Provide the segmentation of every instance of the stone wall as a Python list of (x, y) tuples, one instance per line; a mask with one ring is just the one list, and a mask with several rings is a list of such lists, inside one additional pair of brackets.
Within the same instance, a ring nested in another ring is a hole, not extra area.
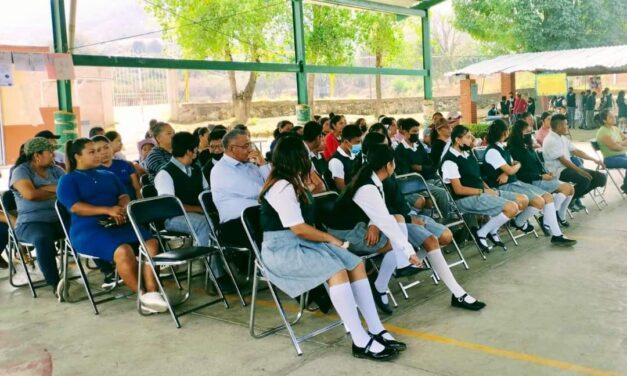
[[(225, 102), (223, 103), (183, 103), (179, 105), (177, 118), (171, 120), (180, 123), (194, 123), (208, 121), (224, 120), (232, 117), (231, 103)], [(319, 100), (315, 102), (315, 110), (317, 114), (327, 114), (331, 112), (341, 114), (364, 115), (372, 115), (375, 107), (375, 99), (346, 99), (344, 100)], [(295, 115), (296, 101), (254, 101), (252, 104), (251, 117), (262, 118), (268, 118)], [(383, 113), (388, 114), (413, 114), (423, 112), (424, 99), (420, 97), (405, 97), (407, 98), (382, 99)], [(433, 102), (435, 111), (459, 111), (459, 96), (435, 97)], [(497, 103), (500, 99), (500, 93), (480, 95), (477, 104), (477, 108), (486, 108), (492, 103)], [(520, 90), (526, 95), (532, 94), (533, 90)]]

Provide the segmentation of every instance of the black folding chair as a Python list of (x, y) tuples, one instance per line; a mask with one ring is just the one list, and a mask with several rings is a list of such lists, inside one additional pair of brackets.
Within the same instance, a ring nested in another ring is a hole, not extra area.
[(147, 198), (157, 197), (158, 193), (155, 186), (153, 184), (149, 183), (150, 184), (143, 184), (140, 190), (140, 192), (142, 196), (142, 198), (146, 199)]
[[(115, 273), (115, 284), (111, 289), (101, 290), (93, 293), (86, 273), (81, 262), (81, 258), (95, 260), (99, 258), (93, 256), (82, 254), (73, 247), (70, 240), (69, 233), (71, 222), (71, 218), (70, 214), (65, 207), (59, 201), (55, 201), (55, 209), (65, 235), (65, 243), (63, 259), (63, 278), (65, 282), (65, 286), (63, 290), (63, 300), (74, 303), (80, 300), (72, 301), (68, 295), (68, 286), (67, 282), (69, 279), (67, 274), (69, 257), (71, 253), (79, 272), (79, 276), (85, 289), (87, 298), (91, 303), (94, 314), (98, 315), (99, 313), (97, 306), (101, 304), (109, 301), (127, 297), (133, 294), (111, 295), (112, 290), (118, 285), (118, 279), (117, 270)], [(106, 294), (110, 296), (99, 300), (94, 299)]]
[[(322, 192), (313, 196), (315, 200), (316, 218), (316, 227), (321, 230), (328, 232), (327, 221), (333, 214), (336, 202), (339, 196), (338, 192), (332, 191)], [(378, 271), (378, 267), (375, 259), (382, 255), (378, 253), (362, 253), (358, 251), (351, 251), (357, 256), (358, 256), (365, 262), (369, 263), (374, 269)], [(389, 289), (386, 291), (394, 307), (398, 306), (396, 300)]]
[[(7, 245), (7, 249), (9, 254), (8, 260), (9, 268), (9, 281), (12, 286), (17, 288), (29, 285), (33, 298), (37, 297), (36, 289), (48, 286), (45, 280), (33, 281), (28, 265), (31, 261), (35, 263), (36, 257), (32, 256), (32, 251), (35, 250), (34, 246), (30, 243), (19, 241), (16, 234), (14, 226), (10, 219), (10, 213), (16, 212), (17, 208), (14, 194), (10, 189), (1, 194), (0, 199), (0, 207), (4, 213), (8, 228), (8, 233), (9, 241)], [(27, 279), (27, 283), (21, 284), (14, 281), (14, 276), (17, 272), (13, 260), (17, 253), (19, 261), (22, 265), (23, 270)], [(28, 254), (31, 260), (27, 260), (22, 250)], [(57, 243), (58, 249), (62, 238)]]
[[(181, 202), (174, 196), (165, 195), (159, 197), (139, 200), (131, 202), (127, 208), (128, 216), (133, 228), (140, 243), (139, 256), (138, 291), (142, 291), (143, 279), (142, 275), (144, 263), (148, 264), (157, 282), (159, 290), (167, 304), (170, 313), (177, 327), (181, 327), (179, 317), (217, 303), (221, 302), (229, 309), (229, 305), (208, 263), (208, 257), (220, 253), (217, 247), (198, 246), (199, 242), (197, 237)], [(192, 279), (192, 263), (197, 260), (203, 262), (219, 296), (219, 298), (178, 313), (172, 305), (159, 278), (158, 268), (180, 265), (187, 265), (187, 290), (183, 299), (179, 304), (186, 302), (190, 298), (192, 289), (191, 285)], [(163, 222), (169, 218), (184, 216), (188, 229), (188, 233), (192, 235), (195, 245), (190, 247), (184, 247), (163, 252), (155, 256), (149, 254), (146, 241), (141, 232), (141, 228), (148, 228), (156, 222)], [(140, 301), (138, 296), (138, 311), (142, 314)]]
[(198, 198), (209, 226), (212, 243), (218, 248), (220, 256), (224, 264), (224, 266), (232, 281), (242, 305), (246, 307), (246, 303), (230, 267), (224, 254), (233, 252), (238, 253), (248, 253), (249, 257), (249, 269), (247, 275), (249, 280), (252, 272), (252, 257), (253, 253), (250, 249), (225, 245), (222, 243), (218, 224), (219, 220), (217, 209), (213, 203), (211, 191), (204, 191), (200, 193)]
[[(260, 222), (260, 206), (255, 206), (245, 209), (242, 213), (241, 220), (252, 249), (256, 256), (251, 305), (250, 321), (249, 326), (251, 336), (255, 338), (262, 338), (277, 332), (283, 329), (286, 329), (298, 356), (303, 354), (299, 343), (301, 343), (313, 337), (333, 329), (344, 324), (341, 320), (336, 321), (322, 328), (318, 329), (297, 338), (292, 327), (292, 326), (298, 323), (302, 317), (304, 312), (307, 294), (301, 294), (299, 312), (293, 321), (289, 321), (277, 293), (277, 289), (272, 283), (265, 273), (265, 267), (260, 256), (262, 239), (263, 235)], [(283, 323), (282, 325), (257, 333), (255, 323), (256, 304), (258, 289), (258, 285), (261, 280), (266, 282)]]
[(151, 175), (145, 174), (140, 177), (140, 182), (141, 186), (145, 186), (151, 184), (152, 184), (152, 180), (150, 176)]

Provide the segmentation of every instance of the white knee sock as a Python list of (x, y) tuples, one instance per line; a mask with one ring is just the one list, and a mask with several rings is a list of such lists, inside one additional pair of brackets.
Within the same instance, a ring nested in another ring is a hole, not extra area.
[(554, 194), (553, 195), (554, 201), (554, 205), (557, 210), (559, 210), (560, 209), (567, 198), (563, 193), (559, 192)]
[(509, 218), (505, 214), (501, 213), (496, 216), (491, 218), (486, 224), (477, 231), (478, 235), (483, 238), (487, 236), (487, 234), (492, 232), (501, 227), (501, 226), (509, 221)]
[(515, 221), (516, 225), (520, 227), (524, 226), (528, 219), (535, 215), (540, 210), (530, 205), (526, 208), (526, 209), (515, 218)]
[[(396, 256), (394, 251), (390, 251), (385, 254), (382, 261), (380, 266), (378, 275), (374, 283), (375, 287), (378, 291), (382, 293), (387, 291), (389, 282), (393, 274), (396, 269)], [(383, 302), (387, 304), (388, 300), (387, 294), (381, 296)], [(376, 291), (372, 293), (377, 293)]]
[(566, 196), (565, 200), (561, 206), (559, 207), (555, 206), (558, 208), (560, 218), (563, 220), (566, 220), (566, 216), (568, 208), (571, 202), (574, 198), (574, 195), (568, 195), (570, 196)]
[[(330, 298), (336, 311), (350, 332), (354, 344), (359, 347), (365, 347), (370, 340), (370, 337), (362, 326), (356, 307), (356, 302), (350, 284), (346, 282), (329, 287), (329, 292)], [(379, 352), (384, 349), (382, 345), (375, 342), (371, 345), (371, 351), (375, 352)]]
[[(378, 334), (385, 330), (381, 321), (378, 315), (376, 307), (373, 299), (372, 292), (367, 279), (365, 278), (351, 283), (351, 287), (355, 300), (363, 318), (364, 318), (368, 326), (369, 333)], [(385, 333), (384, 338), (392, 340), (393, 338), (389, 333)]]
[(548, 225), (550, 229), (553, 236), (563, 236), (557, 220), (557, 215), (553, 201), (552, 203), (548, 203), (544, 205), (543, 213), (544, 219), (543, 217), (544, 224)]

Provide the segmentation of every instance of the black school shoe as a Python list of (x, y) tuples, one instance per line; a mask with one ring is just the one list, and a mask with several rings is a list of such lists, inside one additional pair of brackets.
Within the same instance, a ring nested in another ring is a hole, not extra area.
[(504, 243), (503, 243), (499, 237), (497, 241), (498, 234), (496, 238), (493, 234), (489, 233), (487, 236), (487, 239), (495, 245), (493, 246), (496, 246), (504, 248), (505, 250), (507, 249)]
[(464, 300), (467, 295), (468, 294), (464, 294), (464, 295), (458, 298), (456, 298), (453, 294), (451, 300), (451, 306), (456, 307), (468, 310), (474, 311), (478, 311), (482, 309), (486, 306), (486, 304), (477, 300), (473, 303), (468, 303)]
[[(540, 225), (540, 227), (543, 232), (544, 236), (551, 236), (550, 228), (546, 225), (544, 224), (544, 220), (543, 216), (541, 216), (537, 218), (537, 219)], [(559, 222), (559, 219), (558, 220)]]
[(562, 219), (557, 211), (556, 214), (558, 221), (560, 225), (561, 226), (566, 228), (570, 226), (570, 224), (566, 219)]
[(486, 238), (479, 237), (477, 233), (478, 229), (474, 226), (471, 230), (471, 233), (475, 240), (477, 245), (478, 245), (482, 252), (489, 253), (490, 253), (490, 249), (487, 242)]
[(352, 352), (353, 356), (357, 358), (373, 360), (378, 361), (389, 361), (395, 359), (398, 355), (398, 351), (394, 349), (383, 344), (384, 348), (381, 352), (375, 353), (370, 351), (371, 346), (376, 339), (373, 336), (364, 348), (357, 347), (353, 342), (352, 348)]
[(511, 219), (509, 223), (511, 227), (512, 227), (527, 234), (533, 232), (534, 228), (528, 221), (523, 224), (523, 226), (518, 226), (515, 221), (515, 219)]
[(406, 350), (407, 347), (405, 343), (399, 341), (386, 339), (386, 338), (382, 336), (387, 333), (388, 333), (387, 330), (383, 330), (383, 331), (377, 334), (368, 333), (377, 341), (386, 347), (389, 347), (400, 352)]
[(382, 292), (384, 293), (379, 292), (374, 284), (374, 282), (370, 280), (371, 291), (372, 291), (374, 301), (377, 307), (384, 313), (390, 315), (393, 313), (393, 309), (391, 307), (389, 303), (384, 303), (382, 299), (382, 296), (386, 296), (387, 292)]
[(551, 244), (555, 246), (566, 247), (571, 247), (577, 244), (577, 240), (569, 239), (567, 238), (562, 235), (563, 236), (553, 236), (551, 240)]

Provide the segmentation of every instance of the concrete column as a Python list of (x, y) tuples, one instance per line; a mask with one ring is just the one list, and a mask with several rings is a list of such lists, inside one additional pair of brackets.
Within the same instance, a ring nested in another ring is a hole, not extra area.
[(462, 119), (462, 124), (472, 124), (477, 123), (477, 108), (476, 103), (472, 102), (471, 86), (476, 83), (474, 79), (470, 79), (466, 76), (467, 78), (460, 81), (460, 104)]
[(515, 73), (502, 73), (500, 74), (501, 88), (501, 96), (506, 96), (509, 100), (509, 93), (511, 92), (515, 94), (516, 90)]
[(179, 115), (178, 90), (179, 90), (178, 83), (178, 70), (174, 69), (167, 69), (167, 92), (168, 102), (170, 109), (170, 119), (174, 120), (178, 119)]

